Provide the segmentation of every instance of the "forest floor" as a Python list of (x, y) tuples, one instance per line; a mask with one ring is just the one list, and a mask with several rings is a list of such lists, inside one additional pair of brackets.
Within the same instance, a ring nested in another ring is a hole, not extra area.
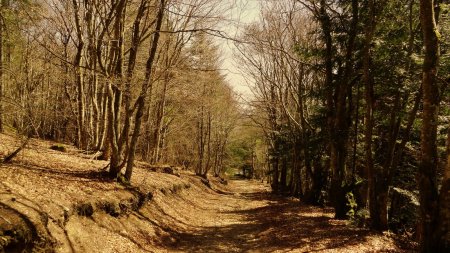
[(172, 244), (170, 249), (182, 252), (411, 252), (408, 250), (402, 250), (390, 235), (375, 233), (349, 225), (347, 221), (333, 219), (333, 213), (331, 208), (323, 208), (302, 204), (298, 199), (280, 197), (271, 194), (267, 185), (253, 180), (231, 180), (228, 188), (234, 194), (220, 197), (204, 206), (202, 212), (195, 214), (198, 218), (193, 218), (190, 222), (190, 229), (175, 235), (176, 241)]
[[(268, 185), (252, 180), (229, 180), (227, 186), (211, 176), (208, 186), (198, 177), (187, 171), (153, 171), (147, 164), (138, 163), (134, 171), (131, 188), (105, 178), (103, 170), (108, 162), (96, 160), (71, 146), (65, 145), (66, 151), (62, 152), (49, 149), (56, 143), (32, 139), (24, 150), (10, 163), (0, 165), (0, 252), (218, 252), (407, 252), (392, 235), (375, 233), (351, 225), (346, 221), (332, 219), (332, 209), (309, 206), (296, 199), (271, 195)], [(3, 158), (22, 143), (14, 136), (0, 135), (0, 158)]]

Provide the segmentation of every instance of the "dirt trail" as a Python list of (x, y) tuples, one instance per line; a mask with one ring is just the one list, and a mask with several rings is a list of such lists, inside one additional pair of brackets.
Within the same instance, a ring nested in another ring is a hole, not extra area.
[(196, 204), (201, 206), (203, 201), (202, 211), (196, 214), (189, 222), (189, 226), (184, 232), (174, 232), (175, 242), (169, 245), (170, 251), (187, 252), (404, 252), (397, 247), (392, 239), (384, 235), (374, 233), (347, 225), (345, 221), (339, 221), (332, 219), (332, 210), (304, 205), (295, 199), (276, 197), (269, 193), (268, 187), (255, 181), (232, 180), (229, 185), (234, 195), (221, 195), (217, 198), (205, 200)]

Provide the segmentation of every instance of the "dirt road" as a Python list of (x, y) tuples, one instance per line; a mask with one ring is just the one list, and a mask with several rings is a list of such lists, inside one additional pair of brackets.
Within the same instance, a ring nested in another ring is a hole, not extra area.
[(203, 198), (196, 203), (199, 207), (198, 212), (189, 219), (187, 229), (174, 235), (175, 241), (169, 245), (170, 251), (189, 252), (404, 252), (397, 247), (392, 239), (382, 234), (377, 234), (358, 228), (347, 225), (347, 221), (339, 221), (332, 219), (332, 210), (304, 205), (300, 201), (271, 195), (267, 186), (254, 181), (235, 180), (230, 182), (230, 188), (234, 194), (226, 195), (218, 195), (213, 198)]

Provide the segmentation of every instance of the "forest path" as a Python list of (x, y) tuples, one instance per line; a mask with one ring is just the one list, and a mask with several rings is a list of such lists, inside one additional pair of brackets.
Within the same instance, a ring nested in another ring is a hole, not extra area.
[(346, 221), (333, 220), (332, 209), (309, 206), (302, 204), (299, 200), (275, 196), (270, 193), (268, 186), (256, 181), (240, 180), (230, 180), (229, 187), (233, 194), (228, 195), (222, 194), (216, 198), (204, 200), (205, 205), (199, 209), (190, 222), (190, 227), (185, 231), (174, 234), (175, 242), (170, 245), (170, 251), (181, 252), (404, 252), (397, 247), (392, 239), (382, 234), (376, 234), (366, 230), (347, 225)]

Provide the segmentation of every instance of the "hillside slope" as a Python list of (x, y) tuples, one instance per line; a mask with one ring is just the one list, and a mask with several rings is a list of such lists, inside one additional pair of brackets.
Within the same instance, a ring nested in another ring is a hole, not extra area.
[[(181, 198), (190, 199), (194, 195), (201, 193), (207, 196), (215, 193), (202, 184), (200, 179), (186, 172), (180, 176), (163, 173), (153, 172), (141, 164), (136, 167), (132, 187), (127, 187), (105, 178), (103, 170), (108, 162), (94, 160), (70, 146), (66, 146), (67, 152), (54, 151), (49, 148), (54, 143), (33, 139), (11, 164), (3, 164), (0, 169), (0, 246), (3, 251), (19, 251), (23, 249), (50, 252), (133, 252), (157, 250), (171, 238), (164, 225), (159, 223), (165, 219), (165, 212), (174, 210), (173, 202), (179, 202)], [(0, 155), (3, 157), (20, 145), (19, 141), (10, 136), (0, 135)]]

